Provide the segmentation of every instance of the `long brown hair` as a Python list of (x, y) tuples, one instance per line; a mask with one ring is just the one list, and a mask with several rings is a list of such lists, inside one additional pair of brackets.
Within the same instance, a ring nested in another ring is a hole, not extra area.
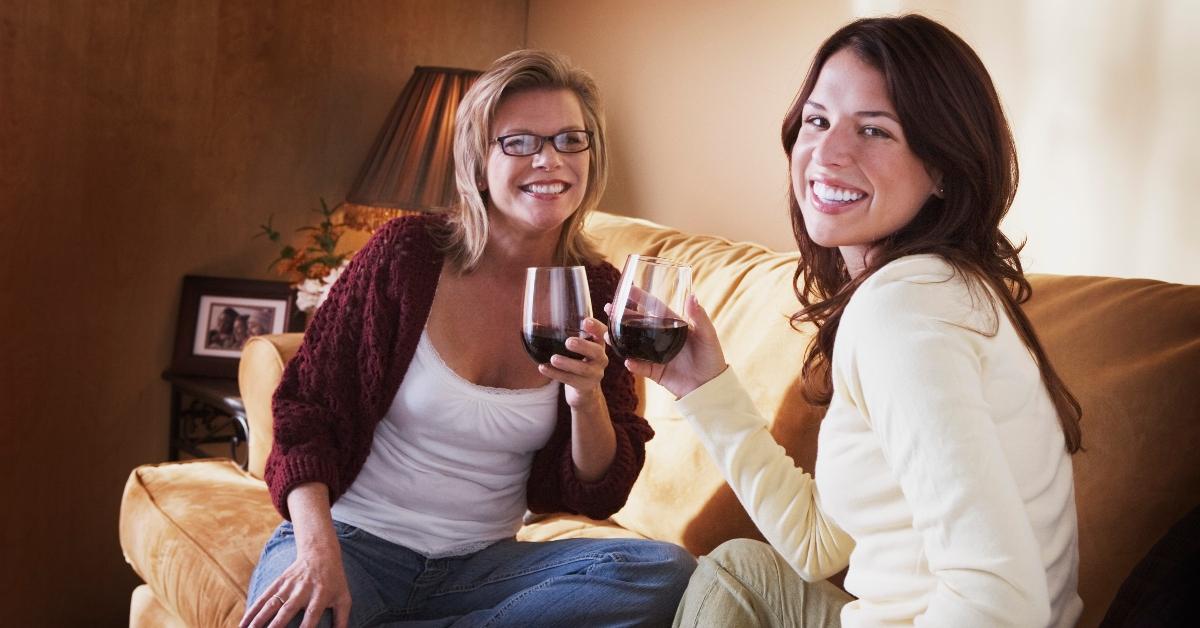
[(812, 322), (818, 327), (807, 352), (803, 371), (806, 397), (813, 403), (828, 404), (832, 395), (830, 364), (840, 318), (855, 291), (870, 275), (888, 263), (906, 255), (931, 254), (941, 256), (966, 278), (976, 278), (997, 294), (1006, 313), (1034, 357), (1061, 422), (1067, 450), (1072, 454), (1081, 449), (1081, 406), (1054, 369), (1021, 305), (1033, 292), (1024, 274), (1016, 246), (1000, 231), (1000, 223), (1012, 203), (1019, 180), (1015, 143), (991, 78), (977, 55), (963, 40), (941, 24), (920, 15), (859, 19), (838, 30), (821, 45), (782, 126), (782, 144), (790, 160), (803, 120), (802, 111), (828, 58), (845, 48), (882, 73), (911, 151), (931, 170), (941, 174), (942, 195), (932, 195), (909, 224), (876, 243), (866, 269), (852, 279), (837, 248), (823, 248), (809, 238), (794, 188), (788, 192), (794, 235), (802, 257), (792, 280), (802, 309), (792, 316), (792, 323)]

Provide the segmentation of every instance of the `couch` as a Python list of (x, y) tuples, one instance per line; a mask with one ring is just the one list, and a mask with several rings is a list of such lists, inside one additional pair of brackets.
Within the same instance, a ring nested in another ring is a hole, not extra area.
[[(1086, 606), (1079, 626), (1097, 626), (1122, 582), (1157, 539), (1200, 500), (1200, 287), (1148, 280), (1074, 276), (1033, 275), (1034, 298), (1025, 307), (1058, 370), (1082, 403), (1085, 451), (1073, 457), (1080, 531), (1080, 593)], [(145, 583), (132, 592), (130, 626), (233, 626), (242, 615), (249, 579), (263, 543), (279, 521), (261, 477), (272, 442), (270, 398), (284, 365), (301, 344), (299, 333), (252, 338), (244, 350), (238, 377), (250, 426), (248, 471), (229, 460), (207, 459), (142, 466), (131, 472), (120, 510), (120, 542), (127, 561)], [(791, 285), (797, 255), (706, 235), (691, 234), (642, 220), (601, 213), (590, 218), (588, 230), (618, 269), (629, 252), (660, 255), (692, 264), (695, 272), (695, 293), (713, 316), (730, 362), (772, 425), (772, 432), (800, 465), (812, 469), (821, 410), (804, 402), (797, 383), (809, 330), (792, 331), (786, 317), (797, 307)], [(668, 394), (652, 384), (643, 388), (644, 412), (657, 434), (648, 444), (646, 465), (624, 508), (605, 522), (558, 514), (527, 523), (518, 536), (528, 540), (574, 537), (646, 537), (676, 542), (700, 556), (730, 537), (761, 538), (686, 423), (673, 415)]]

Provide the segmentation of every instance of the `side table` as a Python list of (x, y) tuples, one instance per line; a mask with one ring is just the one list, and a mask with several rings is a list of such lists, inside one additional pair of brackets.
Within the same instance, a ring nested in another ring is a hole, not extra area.
[(239, 456), (239, 446), (248, 441), (248, 424), (236, 379), (210, 378), (177, 375), (167, 371), (162, 376), (171, 386), (170, 432), (168, 445), (169, 451), (169, 460), (179, 460), (182, 452), (194, 457), (212, 457), (201, 446), (209, 444), (228, 443), (230, 456), (245, 469), (248, 463), (247, 456)]

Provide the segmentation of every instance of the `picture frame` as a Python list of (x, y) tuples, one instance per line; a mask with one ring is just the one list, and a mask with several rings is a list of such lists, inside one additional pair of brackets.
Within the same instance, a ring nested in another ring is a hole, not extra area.
[(242, 344), (254, 335), (304, 331), (304, 315), (297, 309), (295, 291), (287, 282), (277, 281), (187, 275), (183, 279), (172, 362), (167, 371), (168, 375), (222, 378), (236, 378)]

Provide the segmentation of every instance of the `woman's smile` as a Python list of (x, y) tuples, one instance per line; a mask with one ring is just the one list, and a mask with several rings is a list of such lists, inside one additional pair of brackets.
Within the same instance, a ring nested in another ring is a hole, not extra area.
[(827, 214), (836, 214), (851, 210), (857, 206), (869, 196), (860, 190), (815, 180), (811, 180), (809, 187), (810, 202), (816, 211)]
[(571, 184), (561, 180), (539, 180), (518, 186), (524, 193), (538, 200), (546, 200), (550, 201), (555, 200), (572, 187)]

